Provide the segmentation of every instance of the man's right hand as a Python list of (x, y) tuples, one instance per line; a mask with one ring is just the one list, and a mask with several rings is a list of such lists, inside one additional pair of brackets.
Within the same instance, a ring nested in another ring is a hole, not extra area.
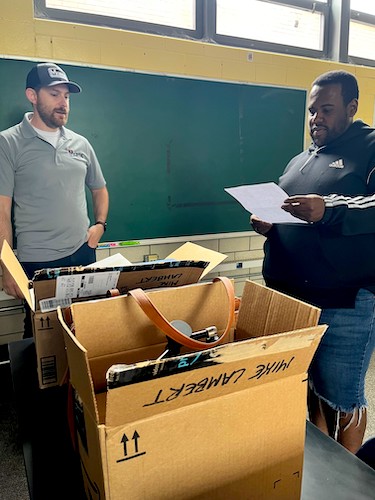
[(15, 297), (13, 298), (23, 299), (24, 297), (20, 289), (15, 281), (11, 275), (7, 270), (8, 269), (3, 268), (3, 273), (2, 277), (3, 289), (6, 294)]
[(266, 222), (260, 219), (255, 215), (251, 215), (250, 220), (250, 222), (253, 228), (256, 232), (265, 236), (271, 229), (273, 225), (272, 223)]

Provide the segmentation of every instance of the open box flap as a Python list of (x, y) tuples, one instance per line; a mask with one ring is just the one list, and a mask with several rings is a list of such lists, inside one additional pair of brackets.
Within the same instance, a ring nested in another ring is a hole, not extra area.
[(30, 281), (24, 271), (21, 265), (15, 255), (12, 249), (6, 240), (4, 240), (2, 248), (0, 257), (2, 262), (13, 278), (16, 282), (28, 304), (33, 311), (35, 311), (35, 302), (34, 295), (30, 287)]
[(249, 280), (245, 284), (241, 300), (236, 329), (236, 340), (258, 337), (266, 335), (290, 331), (311, 326), (317, 325), (320, 317), (321, 310), (318, 308)]
[(195, 353), (181, 360), (181, 366), (186, 367), (186, 363), (192, 363), (187, 371), (177, 368), (180, 372), (173, 375), (154, 377), (147, 381), (110, 389), (107, 393), (106, 426), (113, 427), (156, 415), (249, 388), (306, 372), (319, 342), (327, 327), (325, 324), (292, 332), (285, 333), (223, 345), (200, 353), (199, 361), (193, 360), (199, 353)]
[(197, 283), (203, 274), (207, 262), (189, 259), (191, 260), (180, 260), (175, 262), (165, 261), (161, 261), (155, 264), (150, 263), (144, 264), (135, 264), (127, 268), (123, 268), (118, 280), (117, 287), (121, 293), (125, 293), (129, 290), (136, 288), (148, 289), (155, 288), (177, 287), (190, 284)]
[(187, 242), (170, 254), (167, 258), (172, 258), (178, 260), (185, 260), (189, 259), (194, 260), (200, 260), (209, 262), (209, 264), (204, 270), (200, 279), (210, 272), (228, 256), (226, 255), (215, 251), (201, 246), (191, 242)]
[(128, 266), (103, 268), (75, 266), (39, 271), (33, 281), (37, 304), (41, 301), (55, 296), (60, 299), (69, 298), (75, 299), (79, 296), (82, 299), (86, 300), (105, 297), (108, 289), (117, 288), (122, 295), (135, 288), (149, 289), (153, 288), (176, 287), (196, 283), (200, 278), (207, 262), (191, 261), (163, 261), (156, 263), (141, 263)]
[(60, 306), (57, 311), (59, 321), (63, 327), (63, 332), (67, 355), (70, 374), (70, 380), (73, 386), (78, 393), (88, 410), (97, 423), (99, 423), (99, 414), (96, 402), (93, 383), (91, 378), (87, 352), (87, 350), (83, 347), (72, 333), (67, 325), (63, 316)]

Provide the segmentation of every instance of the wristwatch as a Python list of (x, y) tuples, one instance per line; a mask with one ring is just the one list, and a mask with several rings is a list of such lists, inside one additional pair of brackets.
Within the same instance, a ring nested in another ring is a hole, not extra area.
[(96, 221), (95, 224), (96, 225), (100, 224), (101, 225), (103, 226), (104, 230), (105, 233), (107, 226), (107, 222), (100, 221)]

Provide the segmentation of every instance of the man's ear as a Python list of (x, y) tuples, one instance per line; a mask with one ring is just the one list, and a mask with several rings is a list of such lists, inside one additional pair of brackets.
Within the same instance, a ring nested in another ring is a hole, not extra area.
[(358, 98), (357, 100), (356, 98), (349, 102), (349, 103), (347, 107), (349, 112), (349, 116), (352, 117), (357, 113), (358, 107)]
[(35, 90), (31, 88), (27, 88), (25, 91), (26, 96), (29, 101), (33, 104), (35, 104), (37, 101), (37, 94)]

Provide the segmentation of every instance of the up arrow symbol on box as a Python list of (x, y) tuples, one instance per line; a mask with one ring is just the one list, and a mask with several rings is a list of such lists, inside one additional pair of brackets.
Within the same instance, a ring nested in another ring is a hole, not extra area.
[(127, 456), (127, 443), (129, 440), (126, 435), (127, 434), (123, 434), (123, 436), (121, 442), (123, 443), (124, 451), (124, 456)]
[(134, 440), (135, 452), (136, 453), (138, 453), (138, 440), (140, 436), (139, 435), (137, 432), (138, 431), (134, 431), (134, 433), (132, 439)]

